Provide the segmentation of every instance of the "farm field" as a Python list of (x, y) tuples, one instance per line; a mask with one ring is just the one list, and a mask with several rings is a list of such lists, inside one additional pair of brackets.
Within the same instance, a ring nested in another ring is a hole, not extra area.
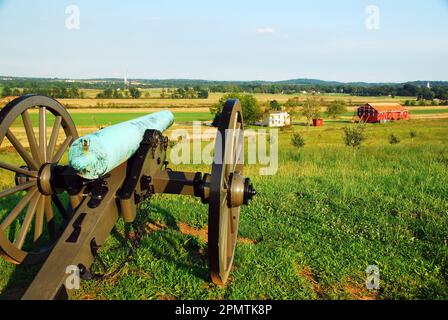
[[(70, 108), (95, 108), (99, 107), (104, 108), (175, 108), (202, 107), (207, 108), (218, 102), (225, 93), (210, 93), (208, 99), (175, 99), (167, 98), (163, 99), (159, 97), (134, 99), (96, 99), (92, 98), (88, 99), (60, 99), (61, 103)], [(394, 99), (390, 97), (359, 97), (347, 95), (340, 95), (326, 94), (320, 96), (326, 101), (331, 101), (335, 99), (343, 99), (353, 105), (360, 105), (367, 102), (394, 102), (403, 103), (407, 100), (414, 100), (414, 97), (397, 97)], [(290, 99), (296, 97), (304, 100), (308, 95), (262, 94), (253, 94), (256, 99), (261, 103), (276, 100), (280, 103), (284, 103)]]
[[(62, 104), (68, 108), (72, 109), (85, 108), (98, 108), (105, 109), (128, 108), (208, 108), (220, 100), (225, 93), (210, 93), (208, 99), (181, 99), (161, 98), (160, 93), (161, 89), (144, 89), (142, 92), (142, 98), (136, 99), (96, 99), (95, 96), (100, 91), (91, 89), (83, 89), (80, 91), (87, 91), (85, 99), (58, 99)], [(319, 96), (325, 101), (331, 101), (337, 99), (341, 99), (345, 100), (350, 104), (356, 106), (368, 102), (396, 102), (404, 104), (405, 100), (415, 100), (415, 97), (398, 97), (394, 98), (388, 97), (362, 97), (340, 94), (323, 94)], [(256, 99), (262, 103), (274, 100), (283, 103), (292, 98), (297, 97), (301, 100), (305, 99), (310, 95), (302, 94), (296, 94), (292, 95), (282, 94), (253, 94)], [(150, 98), (145, 98), (145, 90), (150, 92)], [(0, 106), (8, 101), (4, 99), (3, 104), (0, 100)]]
[[(82, 283), (83, 287), (75, 296), (79, 299), (448, 299), (448, 119), (415, 119), (408, 121), (368, 125), (366, 133), (367, 139), (358, 151), (343, 145), (343, 127), (350, 125), (347, 121), (332, 121), (319, 128), (294, 127), (289, 131), (279, 131), (279, 169), (275, 176), (259, 176), (260, 165), (246, 166), (245, 176), (251, 176), (258, 193), (251, 205), (242, 209), (235, 264), (230, 283), (223, 288), (210, 284), (206, 260), (207, 208), (198, 200), (186, 197), (159, 195), (144, 203), (135, 227), (145, 231), (138, 247), (128, 262), (111, 277)], [(14, 266), (0, 259), (0, 296), (5, 299), (19, 297), (39, 267)], [(120, 237), (110, 236), (101, 253), (102, 258), (112, 271), (119, 267), (128, 250), (120, 244)], [(380, 267), (381, 290), (373, 292), (365, 290), (365, 268), (374, 264)], [(304, 137), (306, 145), (300, 151), (291, 145), (291, 135), (297, 131)], [(208, 172), (209, 165), (178, 165), (171, 169)], [(13, 183), (12, 176), (1, 170), (0, 175), (0, 190)], [(21, 163), (4, 149), (0, 154), (0, 160)], [(401, 139), (399, 144), (391, 145), (388, 140), (392, 133)], [(0, 202), (0, 215), (4, 214), (12, 203)], [(89, 119), (80, 117), (78, 123), (94, 127), (95, 123), (88, 123)], [(124, 226), (121, 220), (117, 228), (118, 234), (123, 234)], [(107, 121), (118, 121), (113, 114)], [(417, 135), (411, 139), (410, 131)]]

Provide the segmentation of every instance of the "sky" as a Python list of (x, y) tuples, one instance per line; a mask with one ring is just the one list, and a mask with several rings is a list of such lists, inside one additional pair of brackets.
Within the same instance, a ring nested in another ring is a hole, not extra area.
[(311, 1), (289, 0), (222, 0), (130, 0), (126, 1), (114, 0), (0, 0), (0, 75), (9, 76), (77, 78), (122, 78), (127, 74), (129, 78), (165, 79), (246, 80), (280, 80), (306, 78), (338, 81), (399, 82), (418, 80), (448, 80), (448, 0), (315, 0)]

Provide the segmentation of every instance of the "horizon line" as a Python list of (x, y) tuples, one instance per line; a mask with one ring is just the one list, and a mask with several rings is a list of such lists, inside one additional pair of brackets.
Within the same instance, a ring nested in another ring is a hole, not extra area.
[[(134, 80), (157, 81), (190, 81), (213, 82), (226, 82), (230, 83), (243, 82), (251, 83), (256, 82), (275, 83), (299, 80), (318, 81), (326, 82), (330, 83), (351, 84), (355, 83), (376, 84), (402, 84), (416, 82), (448, 82), (448, 80), (426, 80), (428, 79), (420, 80), (408, 80), (400, 82), (394, 81), (386, 81), (372, 82), (359, 80), (355, 81), (349, 81), (327, 80), (316, 78), (294, 78), (279, 80), (214, 80), (199, 78), (142, 78), (138, 77), (132, 78), (127, 77), (128, 81)], [(1, 80), (5, 81), (4, 77), (5, 78), (39, 79), (56, 80), (68, 80), (81, 81), (104, 80), (123, 80), (125, 77), (91, 77), (87, 78), (75, 77), (57, 77), (35, 76), (20, 76), (4, 75), (0, 75)]]

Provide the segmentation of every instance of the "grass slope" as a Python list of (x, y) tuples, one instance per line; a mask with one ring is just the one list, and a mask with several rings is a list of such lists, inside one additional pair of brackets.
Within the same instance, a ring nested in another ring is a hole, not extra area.
[[(111, 278), (85, 282), (75, 298), (128, 299), (448, 299), (448, 198), (448, 120), (411, 120), (411, 121), (368, 126), (367, 139), (359, 150), (354, 151), (342, 144), (344, 123), (333, 123), (321, 128), (294, 127), (305, 137), (306, 145), (302, 150), (294, 149), (290, 143), (292, 132), (279, 132), (279, 170), (275, 176), (259, 176), (259, 166), (248, 166), (245, 174), (251, 177), (259, 194), (249, 206), (242, 209), (239, 235), (250, 241), (238, 242), (235, 259), (235, 267), (228, 287), (220, 288), (209, 283), (206, 259), (206, 244), (199, 235), (207, 225), (207, 208), (194, 198), (160, 195), (143, 204), (136, 228), (145, 229), (141, 242), (132, 259)], [(0, 287), (4, 298), (13, 297), (23, 291), (37, 269), (24, 266), (16, 267), (0, 260)], [(120, 245), (120, 237), (115, 235), (110, 237), (100, 254), (112, 270), (118, 266), (128, 251)], [(365, 270), (371, 263), (380, 267), (381, 288), (377, 293), (365, 290)], [(209, 166), (182, 165), (172, 169), (209, 171)], [(399, 145), (390, 145), (387, 138), (393, 133), (402, 139)], [(118, 234), (123, 233), (124, 226), (121, 220), (117, 227)], [(2, 171), (1, 181), (3, 188), (8, 178)], [(186, 232), (183, 224), (188, 224), (194, 232)], [(411, 140), (409, 131), (415, 131), (418, 135)], [(10, 154), (1, 154), (0, 158), (11, 158)], [(2, 202), (2, 208), (10, 205)]]

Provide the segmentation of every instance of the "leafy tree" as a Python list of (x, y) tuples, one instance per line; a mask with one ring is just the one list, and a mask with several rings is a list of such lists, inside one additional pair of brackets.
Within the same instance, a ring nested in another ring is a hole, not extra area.
[(277, 111), (278, 111), (282, 110), (282, 106), (277, 100), (273, 100), (269, 102), (269, 106), (270, 110)]
[(111, 88), (107, 88), (109, 89), (105, 89), (103, 93), (104, 94), (104, 98), (108, 98), (106, 99), (112, 98), (112, 94), (113, 92)]
[(9, 86), (5, 86), (3, 89), (2, 94), (3, 97), (10, 96), (12, 95), (12, 91), (10, 87)]
[(354, 125), (350, 127), (347, 127), (343, 128), (344, 132), (344, 141), (345, 145), (354, 148), (352, 149), (359, 148), (361, 145), (362, 141), (366, 140), (365, 139), (365, 131), (366, 127), (364, 123), (360, 122), (360, 123)]
[(435, 97), (435, 93), (430, 90), (431, 89), (425, 88), (421, 90), (420, 91), (418, 94), (418, 100), (433, 100)]
[(139, 89), (132, 87), (130, 89), (129, 87), (129, 92), (130, 96), (134, 99), (136, 99), (140, 98), (141, 94), (141, 91)]
[(307, 125), (310, 126), (311, 122), (312, 119), (319, 118), (321, 115), (321, 105), (323, 104), (323, 100), (316, 97), (317, 96), (312, 96), (307, 98), (306, 98), (304, 102), (302, 103), (301, 110), (302, 115), (306, 117), (307, 121)]
[(392, 144), (396, 144), (400, 143), (400, 141), (399, 137), (398, 137), (393, 134), (392, 133), (389, 137), (389, 143)]
[(198, 98), (203, 99), (208, 99), (209, 95), (209, 91), (206, 89), (201, 89), (197, 91), (198, 97)]
[(291, 139), (291, 142), (293, 146), (299, 149), (304, 147), (305, 145), (305, 141), (301, 134), (299, 133), (294, 133)]
[(334, 119), (339, 117), (343, 115), (347, 112), (347, 105), (345, 101), (341, 99), (339, 99), (331, 102), (331, 103), (327, 108), (327, 112), (328, 116)]
[(258, 102), (254, 96), (246, 94), (245, 95), (239, 94), (227, 94), (222, 97), (219, 102), (215, 104), (210, 107), (210, 112), (215, 115), (214, 122), (213, 120), (213, 125), (216, 125), (222, 111), (223, 106), (228, 99), (238, 99), (241, 104), (243, 116), (245, 122), (250, 123), (255, 122), (259, 120), (262, 114), (260, 106)]

